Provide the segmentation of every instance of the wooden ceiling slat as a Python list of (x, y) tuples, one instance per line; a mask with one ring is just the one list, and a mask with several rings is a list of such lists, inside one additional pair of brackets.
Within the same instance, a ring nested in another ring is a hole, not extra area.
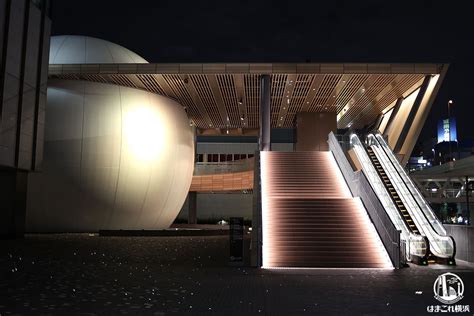
[(326, 101), (324, 105), (323, 111), (337, 112), (336, 111), (336, 106), (333, 106), (336, 102), (337, 99), (346, 85), (349, 80), (349, 79), (354, 76), (348, 75), (343, 75), (339, 80), (337, 84), (334, 87), (333, 91), (330, 93), (331, 95)]
[(239, 74), (235, 74), (237, 75), (233, 75), (234, 79), (234, 83), (235, 91), (236, 94), (238, 99), (239, 113), (241, 124), (242, 127), (246, 127), (248, 126), (248, 122), (247, 103), (246, 91), (244, 85), (244, 79), (243, 75)]
[(275, 118), (271, 125), (274, 127), (282, 127), (285, 121), (288, 110), (292, 101), (294, 89), (296, 84), (297, 75), (291, 74), (285, 77), (284, 85), (285, 83), (283, 90), (278, 92), (283, 93), (279, 99), (279, 104), (275, 102), (272, 106), (277, 114)]
[(226, 123), (227, 119), (227, 115), (219, 110), (218, 104), (215, 97), (212, 92), (210, 86), (211, 86), (206, 75), (189, 75), (188, 82), (191, 86), (190, 85), (191, 90), (194, 87), (204, 108), (210, 119), (213, 123), (214, 127), (225, 128), (228, 124)]
[(329, 74), (324, 76), (325, 77), (313, 101), (313, 105), (312, 103), (310, 109), (317, 112), (324, 112), (324, 105), (331, 96), (332, 98), (335, 87), (341, 78), (343, 76), (339, 75)]
[[(185, 107), (190, 119), (200, 129), (225, 131), (229, 129), (240, 129), (247, 130), (259, 128), (260, 78), (261, 74), (270, 64), (255, 65), (245, 64), (234, 65), (216, 64), (218, 68), (206, 67), (187, 73), (185, 68), (176, 68), (161, 65), (152, 72), (138, 72), (138, 68), (119, 68), (119, 72), (112, 73), (113, 68), (64, 66), (54, 68), (54, 73), (49, 75), (50, 79), (82, 80), (113, 84), (142, 89), (172, 98)], [(293, 71), (284, 73), (286, 66), (282, 64), (270, 72), (272, 78), (271, 95), (271, 125), (275, 127), (290, 128), (294, 126), (296, 114), (300, 112), (317, 112), (336, 111), (338, 115), (338, 127), (343, 128), (348, 126), (361, 127), (371, 121), (397, 98), (414, 90), (426, 74), (421, 72), (412, 72), (413, 65), (397, 68), (393, 65), (350, 65), (336, 66), (329, 64), (322, 64), (315, 68), (296, 67)], [(433, 67), (417, 68), (418, 69), (433, 69)], [(99, 73), (93, 73), (98, 68)], [(307, 69), (318, 70), (312, 72)], [(160, 69), (164, 71), (156, 73)]]
[[(161, 75), (163, 80), (170, 89), (175, 96), (178, 102), (187, 107), (188, 112), (196, 126), (205, 128), (212, 127), (212, 123), (208, 115), (204, 110), (202, 104), (195, 103), (198, 99), (196, 96), (192, 97), (184, 85), (184, 81), (180, 76), (175, 74), (170, 75)], [(158, 79), (160, 75), (156, 78)]]
[(227, 123), (229, 116), (225, 106), (221, 91), (219, 88), (217, 80), (216, 75), (207, 75), (208, 84), (209, 84), (212, 95), (215, 101), (214, 103), (216, 104), (219, 112), (219, 114), (223, 122)]
[(292, 94), (290, 102), (288, 105), (287, 111), (285, 114), (284, 122), (281, 127), (291, 128), (295, 123), (296, 113), (300, 112), (303, 106), (310, 89), (313, 81), (314, 75), (306, 74), (300, 74), (296, 76), (295, 85)]
[(385, 110), (389, 106), (394, 103), (395, 100), (401, 97), (412, 87), (416, 86), (416, 89), (411, 90), (415, 90), (421, 86), (422, 81), (424, 77), (423, 75), (407, 75), (391, 92), (386, 94), (378, 103), (371, 107), (367, 107), (359, 114), (358, 119), (358, 125), (361, 125), (363, 121), (363, 123), (367, 124), (375, 120), (378, 114)]
[(223, 100), (229, 120), (228, 121), (229, 125), (233, 127), (237, 127), (241, 125), (240, 118), (239, 101), (237, 97), (235, 86), (233, 78), (233, 75), (219, 75), (216, 77), (217, 83), (219, 88), (222, 93)]
[(167, 80), (165, 80), (164, 75), (160, 74), (155, 74), (153, 76), (157, 83), (162, 89), (168, 97), (173, 97), (171, 98), (177, 99), (177, 96), (174, 90), (172, 89)]
[[(403, 93), (419, 82), (423, 77), (423, 75), (409, 74), (397, 75), (391, 83), (389, 84), (383, 81), (378, 83), (378, 87), (382, 91), (369, 102), (360, 102), (360, 106), (357, 111), (353, 111), (354, 113), (351, 119), (347, 124), (356, 128), (360, 128), (368, 124), (387, 106), (394, 102), (397, 98), (402, 97)], [(368, 91), (373, 94), (376, 89)]]
[[(194, 105), (198, 110), (201, 115), (201, 117), (205, 120), (209, 127), (215, 127), (213, 121), (210, 117), (210, 113), (206, 109), (192, 80), (189, 80), (187, 75), (167, 75), (164, 79), (168, 78), (176, 87), (180, 93), (186, 96), (185, 101), (189, 106)], [(220, 125), (217, 121), (216, 124)]]
[(258, 75), (244, 75), (244, 85), (246, 93), (246, 100), (248, 117), (249, 121), (248, 124), (248, 128), (258, 128), (259, 124), (259, 109), (260, 87), (260, 81)]
[(148, 90), (163, 95), (167, 95), (167, 94), (157, 81), (154, 75), (146, 74), (140, 74), (131, 77), (137, 78), (136, 79)]
[(312, 80), (311, 85), (306, 96), (305, 97), (301, 111), (304, 112), (308, 111), (310, 106), (313, 104), (314, 99), (318, 92), (324, 78), (324, 75), (314, 75)]
[(337, 113), (342, 110), (342, 109), (351, 99), (357, 92), (359, 90), (363, 88), (366, 89), (364, 86), (366, 83), (370, 84), (369, 79), (375, 76), (367, 75), (354, 75), (347, 79), (347, 83), (341, 93), (337, 96), (336, 101), (337, 106), (336, 111)]
[(377, 102), (377, 98), (384, 94), (384, 89), (391, 90), (390, 85), (394, 85), (403, 77), (395, 75), (385, 75), (383, 76), (370, 77), (373, 79), (367, 81), (354, 95), (349, 102), (349, 103), (344, 106), (348, 110), (343, 113), (341, 118), (338, 122), (338, 126), (347, 126), (352, 123), (353, 118), (357, 115), (358, 111), (362, 111), (364, 107), (375, 102)]

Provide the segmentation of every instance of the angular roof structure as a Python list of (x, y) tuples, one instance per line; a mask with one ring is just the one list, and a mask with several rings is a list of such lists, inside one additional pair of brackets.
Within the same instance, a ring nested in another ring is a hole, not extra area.
[[(395, 105), (396, 99), (407, 96), (421, 86), (425, 76), (445, 75), (447, 64), (431, 64), (329, 63), (280, 63), (269, 64), (265, 63), (165, 64), (154, 63), (146, 64), (128, 64), (112, 63), (110, 64), (49, 64), (49, 78), (84, 80), (118, 84), (146, 90), (175, 99), (185, 107), (191, 120), (200, 131), (231, 128), (240, 130), (257, 129), (259, 120), (260, 84), (259, 76), (263, 74), (271, 74), (271, 96), (272, 128), (290, 128), (294, 126), (295, 117), (297, 112), (337, 112), (339, 128), (359, 128), (371, 123), (381, 114), (386, 112)], [(442, 80), (438, 80), (438, 87)]]

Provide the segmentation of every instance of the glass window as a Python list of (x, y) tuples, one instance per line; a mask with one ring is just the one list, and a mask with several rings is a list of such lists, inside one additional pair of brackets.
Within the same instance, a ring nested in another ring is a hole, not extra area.
[(234, 161), (240, 160), (240, 154), (234, 154)]
[(231, 154), (227, 154), (226, 157), (227, 155), (226, 160), (227, 161), (232, 161), (233, 159), (232, 160), (233, 155)]
[(226, 155), (224, 154), (220, 154), (220, 162), (225, 162), (226, 160)]

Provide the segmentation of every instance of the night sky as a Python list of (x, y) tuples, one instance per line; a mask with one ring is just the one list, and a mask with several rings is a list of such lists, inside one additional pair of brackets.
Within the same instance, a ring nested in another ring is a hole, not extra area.
[(113, 1), (84, 0), (80, 1), (52, 1), (53, 36), (70, 34), (93, 36), (117, 43), (139, 54), (150, 62), (383, 62), (441, 62), (450, 64), (449, 70), (436, 99), (421, 135), (419, 141), (436, 136), (436, 121), (447, 115), (447, 103), (450, 98), (454, 100), (453, 110), (458, 121), (458, 140), (474, 139), (474, 112), (469, 93), (473, 88), (470, 84), (468, 74), (474, 72), (474, 60), (470, 47), (474, 37), (473, 16), (467, 1), (342, 1), (268, 1), (251, 0), (243, 1), (208, 0), (199, 1), (157, 0)]

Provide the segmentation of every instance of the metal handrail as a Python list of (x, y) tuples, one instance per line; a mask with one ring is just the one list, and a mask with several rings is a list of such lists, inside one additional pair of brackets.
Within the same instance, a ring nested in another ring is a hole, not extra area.
[(400, 258), (401, 253), (400, 248), (400, 233), (395, 226), (385, 211), (380, 201), (370, 185), (364, 173), (359, 171), (354, 172), (347, 159), (341, 147), (341, 145), (334, 134), (330, 132), (328, 139), (329, 147), (334, 156), (336, 161), (339, 166), (353, 196), (360, 197), (368, 213), (370, 218), (380, 237), (395, 268), (400, 268), (402, 265)]
[[(385, 197), (382, 204), (384, 210), (388, 215), (395, 226), (401, 231), (401, 235), (407, 242), (407, 248), (408, 252), (407, 255), (414, 254), (418, 256), (424, 257), (427, 255), (426, 250), (429, 246), (423, 241), (425, 237), (413, 234), (408, 228), (394, 204), (376, 171), (366, 152), (364, 147), (357, 136), (358, 135), (352, 134), (351, 137), (351, 143), (359, 160), (363, 167), (362, 171), (368, 175), (372, 174), (371, 178), (370, 185), (382, 203), (382, 197)], [(411, 244), (424, 246), (425, 251), (418, 251), (419, 247), (411, 247)]]
[[(427, 236), (429, 240), (432, 245), (431, 249), (434, 254), (439, 257), (454, 257), (453, 253), (455, 248), (454, 244), (450, 245), (449, 240), (447, 236), (440, 235), (437, 231), (432, 225), (430, 221), (427, 216), (410, 189), (393, 161), (385, 148), (382, 148), (383, 152), (387, 158), (396, 174), (401, 181), (401, 186), (405, 188), (408, 192), (415, 204), (410, 202), (406, 206), (414, 207), (415, 209), (411, 210), (407, 208), (410, 212), (416, 212), (416, 206), (419, 210), (418, 214), (421, 213), (421, 218), (415, 214), (413, 218), (418, 224), (418, 228)], [(383, 147), (379, 140), (372, 133), (368, 137), (372, 137), (376, 140), (376, 145)], [(389, 177), (394, 177), (389, 173), (388, 173)], [(406, 200), (402, 193), (402, 198)], [(381, 163), (385, 163), (382, 160)], [(445, 246), (441, 246), (445, 243)], [(424, 219), (425, 225), (423, 222)]]
[[(410, 189), (406, 183), (404, 183), (407, 188), (412, 196), (416, 203), (423, 212), (423, 213), (430, 224), (436, 232), (441, 235), (446, 235), (446, 231), (435, 215), (430, 208), (428, 203), (421, 193), (418, 191), (408, 175), (405, 173), (405, 177), (410, 183), (418, 197), (421, 199), (425, 206), (429, 211), (431, 217), (438, 221), (438, 225), (440, 230), (437, 229), (432, 226), (430, 221), (427, 217), (426, 213), (422, 206), (420, 205)], [(402, 167), (398, 168), (396, 167), (388, 152), (388, 146), (380, 134), (375, 134), (376, 141), (380, 144), (382, 149), (389, 158), (390, 161), (401, 178), (403, 179), (399, 171), (399, 170), (403, 170), (405, 172)], [(383, 142), (380, 140), (382, 138)]]

